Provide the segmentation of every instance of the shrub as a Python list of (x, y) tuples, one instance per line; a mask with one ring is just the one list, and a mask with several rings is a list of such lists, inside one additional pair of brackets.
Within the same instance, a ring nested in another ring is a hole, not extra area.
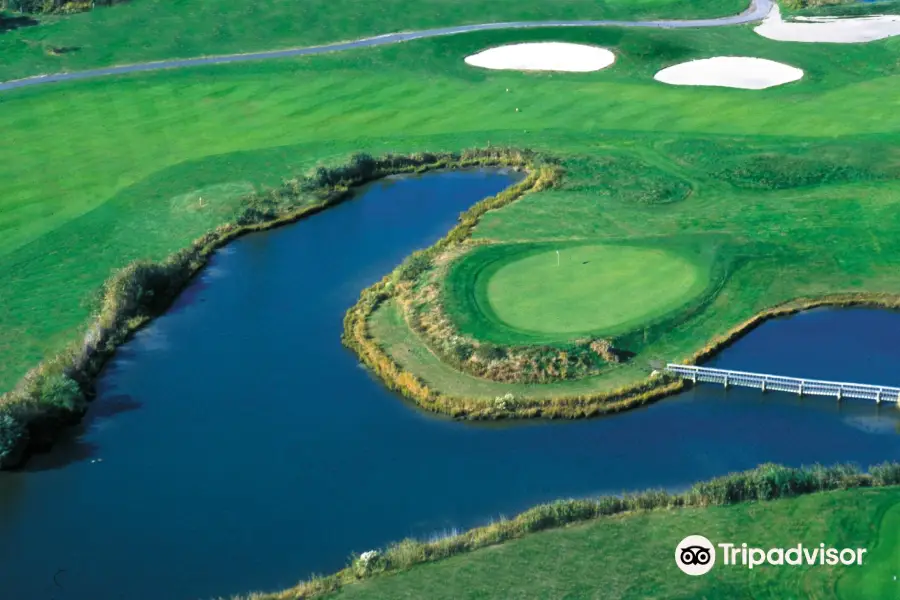
[(504, 347), (486, 342), (482, 342), (475, 350), (474, 354), (478, 360), (486, 362), (503, 359), (506, 355), (506, 351)]
[(398, 268), (396, 272), (396, 279), (399, 281), (413, 281), (430, 268), (432, 264), (430, 253), (426, 251), (417, 251), (408, 256)]
[(900, 485), (900, 463), (895, 463), (885, 462), (869, 468), (869, 472), (873, 480), (873, 485), (878, 486)]
[(4, 465), (22, 445), (27, 438), (28, 434), (26, 426), (21, 421), (4, 411), (0, 415), (0, 465)]
[(69, 412), (76, 412), (82, 410), (86, 404), (86, 400), (82, 391), (74, 380), (62, 374), (47, 377), (42, 383), (38, 391), (41, 401), (51, 406), (54, 406)]

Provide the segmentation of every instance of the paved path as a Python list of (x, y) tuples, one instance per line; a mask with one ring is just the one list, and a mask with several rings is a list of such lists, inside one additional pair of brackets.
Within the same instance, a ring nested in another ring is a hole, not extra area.
[(137, 72), (249, 61), (313, 55), (350, 49), (385, 45), (419, 39), (479, 31), (509, 29), (556, 27), (601, 27), (684, 28), (713, 27), (744, 24), (762, 20), (773, 7), (774, 0), (752, 0), (748, 9), (737, 15), (710, 19), (688, 20), (629, 21), (598, 20), (594, 21), (536, 21), (475, 24), (402, 33), (393, 33), (353, 41), (317, 46), (240, 54), (169, 60), (86, 70), (82, 71), (38, 76), (0, 83), (0, 91), (42, 84)]

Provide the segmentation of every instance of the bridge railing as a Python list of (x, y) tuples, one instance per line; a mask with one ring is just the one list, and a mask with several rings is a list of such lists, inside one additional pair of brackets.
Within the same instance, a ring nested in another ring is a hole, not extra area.
[(877, 402), (888, 401), (900, 403), (900, 387), (884, 386), (791, 377), (787, 376), (758, 373), (670, 363), (666, 366), (666, 370), (696, 382), (705, 382), (722, 383), (727, 387), (731, 385), (746, 387), (755, 387), (764, 391), (768, 389), (814, 395), (835, 395), (839, 400), (845, 397), (852, 397), (873, 400)]

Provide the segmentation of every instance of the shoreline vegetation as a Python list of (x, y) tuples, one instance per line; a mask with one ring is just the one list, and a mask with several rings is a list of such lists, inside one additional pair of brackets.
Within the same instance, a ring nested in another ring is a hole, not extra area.
[[(489, 380), (505, 381), (487, 371), (475, 372), (470, 368), (460, 368), (463, 356), (451, 360), (442, 345), (469, 347), (465, 359), (478, 353), (480, 344), (503, 355), (499, 363), (531, 360), (541, 368), (540, 360), (557, 362), (556, 372), (543, 368), (541, 384), (571, 379), (569, 368), (592, 375), (595, 367), (571, 350), (597, 354), (594, 359), (610, 364), (631, 353), (616, 348), (606, 339), (581, 340), (570, 349), (538, 344), (529, 346), (485, 344), (460, 333), (440, 305), (441, 292), (439, 281), (454, 261), (472, 248), (491, 244), (486, 240), (473, 241), (470, 234), (487, 211), (503, 207), (529, 192), (543, 190), (558, 184), (564, 174), (555, 163), (551, 166), (531, 166), (529, 177), (496, 196), (478, 203), (463, 215), (460, 224), (430, 248), (414, 253), (391, 273), (361, 293), (360, 299), (345, 315), (343, 341), (388, 388), (401, 394), (423, 409), (461, 419), (476, 420), (546, 418), (553, 419), (581, 419), (615, 413), (649, 404), (682, 391), (689, 383), (663, 371), (655, 370), (644, 379), (614, 390), (587, 394), (548, 396), (544, 398), (519, 398), (509, 393), (491, 400), (454, 395), (433, 390), (418, 374), (406, 370), (392, 358), (370, 331), (369, 321), (377, 309), (390, 299), (396, 302), (402, 326), (419, 339), (438, 360), (459, 372)], [(900, 310), (900, 294), (859, 292), (796, 298), (761, 311), (716, 337), (681, 362), (685, 364), (701, 364), (768, 320), (822, 307), (863, 307)], [(694, 316), (698, 307), (683, 313), (682, 318)], [(556, 377), (546, 377), (549, 371)]]
[[(683, 390), (688, 383), (664, 372), (655, 372), (645, 379), (611, 391), (536, 399), (521, 399), (509, 394), (490, 400), (445, 395), (432, 390), (415, 373), (407, 372), (388, 355), (369, 332), (368, 319), (379, 306), (405, 289), (430, 268), (433, 259), (443, 253), (474, 245), (469, 236), (483, 214), (516, 201), (528, 192), (545, 190), (560, 183), (564, 173), (557, 160), (526, 150), (492, 147), (453, 153), (420, 153), (406, 156), (389, 154), (379, 158), (356, 153), (344, 167), (320, 167), (307, 175), (285, 181), (280, 187), (246, 195), (233, 220), (219, 226), (161, 262), (135, 261), (113, 273), (104, 285), (100, 305), (82, 331), (82, 337), (29, 371), (12, 390), (0, 395), (0, 469), (20, 468), (31, 454), (48, 450), (66, 429), (80, 422), (94, 394), (94, 382), (117, 348), (152, 319), (164, 313), (216, 249), (245, 234), (277, 227), (312, 215), (352, 197), (353, 187), (394, 174), (477, 167), (510, 167), (527, 171), (526, 178), (495, 196), (480, 201), (460, 216), (460, 223), (432, 247), (413, 253), (391, 273), (361, 293), (360, 299), (345, 315), (342, 340), (390, 389), (402, 394), (423, 409), (462, 419), (547, 418), (580, 419), (619, 412), (648, 404)], [(707, 344), (682, 363), (695, 364), (703, 362), (767, 320), (823, 306), (864, 306), (900, 309), (900, 295), (855, 293), (796, 299), (762, 311)], [(608, 363), (616, 349), (603, 347), (593, 351), (606, 350)]]
[(338, 591), (343, 587), (370, 578), (395, 574), (419, 565), (438, 561), (456, 555), (499, 544), (535, 533), (617, 516), (626, 517), (651, 511), (670, 511), (690, 507), (708, 507), (770, 501), (838, 490), (900, 486), (900, 462), (885, 462), (863, 471), (851, 464), (792, 468), (774, 464), (764, 464), (754, 469), (726, 475), (694, 484), (685, 493), (673, 494), (660, 489), (618, 496), (603, 496), (593, 499), (569, 499), (536, 506), (510, 519), (502, 519), (462, 533), (425, 541), (406, 539), (379, 549), (352, 555), (347, 566), (336, 573), (326, 576), (314, 576), (289, 589), (272, 593), (254, 593), (244, 596), (233, 596), (230, 600), (305, 600), (321, 597)]
[(33, 452), (47, 451), (67, 428), (79, 423), (95, 393), (94, 382), (117, 348), (151, 320), (165, 312), (178, 295), (202, 268), (215, 250), (243, 235), (289, 224), (322, 211), (352, 197), (354, 187), (394, 174), (427, 172), (432, 170), (489, 167), (525, 168), (529, 162), (530, 152), (506, 148), (485, 148), (458, 152), (420, 153), (409, 155), (385, 155), (376, 159), (367, 154), (354, 154), (346, 165), (331, 168), (319, 167), (308, 175), (287, 180), (279, 187), (246, 196), (235, 218), (200, 236), (189, 246), (160, 262), (136, 261), (113, 273), (104, 284), (99, 308), (83, 329), (83, 336), (29, 371), (12, 390), (0, 395), (0, 469), (20, 468)]

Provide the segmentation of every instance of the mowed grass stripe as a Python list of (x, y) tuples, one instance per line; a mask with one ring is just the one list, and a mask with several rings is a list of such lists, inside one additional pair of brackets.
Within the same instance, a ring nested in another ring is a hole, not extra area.
[[(875, 96), (854, 93), (873, 79), (900, 70), (886, 42), (841, 49), (840, 57), (816, 45), (780, 44), (764, 40), (742, 27), (719, 31), (670, 31), (599, 29), (480, 33), (310, 58), (169, 71), (20, 90), (0, 95), (0, 130), (10, 143), (0, 145), (0, 271), (7, 273), (2, 294), (22, 299), (0, 326), (0, 345), (14, 350), (1, 363), (0, 388), (7, 388), (29, 366), (56, 346), (87, 313), (83, 304), (114, 268), (132, 258), (158, 256), (189, 241), (179, 234), (127, 245), (108, 231), (109, 222), (92, 218), (79, 222), (80, 235), (109, 244), (109, 254), (98, 260), (70, 238), (66, 225), (108, 203), (118, 207), (117, 222), (142, 221), (153, 213), (154, 194), (123, 207), (114, 199), (165, 172), (178, 172), (168, 198), (209, 184), (233, 181), (232, 168), (215, 157), (235, 153), (253, 165), (240, 179), (258, 183), (273, 181), (269, 150), (297, 146), (303, 156), (275, 161), (284, 167), (275, 180), (314, 165), (317, 159), (369, 149), (376, 152), (458, 149), (467, 145), (506, 144), (533, 146), (562, 155), (596, 155), (598, 141), (641, 145), (702, 134), (788, 137), (879, 130), (881, 143), (889, 143), (900, 126), (900, 116), (889, 108), (890, 88)], [(716, 227), (735, 233), (744, 228), (730, 194), (711, 204), (713, 216), (698, 217), (671, 207), (662, 210), (678, 217), (668, 225), (656, 207), (615, 210), (613, 201), (600, 203), (590, 190), (576, 194), (564, 190), (546, 195), (548, 204), (569, 198), (558, 218), (549, 210), (546, 224), (521, 214), (521, 222), (485, 220), (481, 230), (500, 239), (641, 236), (650, 220), (670, 233), (675, 225), (698, 229), (717, 213), (735, 220)], [(764, 54), (770, 58), (826, 72), (834, 61), (848, 67), (826, 81), (812, 81), (759, 94), (709, 89), (674, 89), (651, 80), (654, 70), (671, 61), (714, 53)], [(542, 38), (604, 45), (629, 58), (607, 72), (555, 76), (485, 71), (467, 67), (461, 59), (483, 47)], [(35, 257), (61, 248), (77, 261), (61, 283)], [(218, 174), (196, 178), (177, 165), (220, 165)], [(727, 105), (734, 98), (742, 109), (720, 119), (710, 107)], [(691, 131), (692, 121), (677, 122), (681, 114), (704, 115), (703, 131)], [(812, 111), (806, 99), (834, 95), (834, 99)], [(796, 243), (813, 248), (820, 240), (801, 231)], [(758, 114), (773, 116), (765, 130), (759, 130)], [(852, 224), (842, 224), (841, 239), (852, 239)], [(778, 214), (785, 230), (796, 231), (784, 212)], [(881, 252), (888, 257), (895, 243), (888, 241)], [(358, 120), (346, 117), (366, 105)], [(519, 114), (513, 102), (528, 100)], [(867, 216), (873, 203), (863, 194)], [(60, 238), (47, 235), (56, 229), (65, 234)], [(536, 199), (530, 206), (540, 208), (545, 200)]]
[[(785, 114), (782, 89), (755, 96), (720, 90), (675, 90), (622, 67), (615, 72), (556, 77), (503, 73), (472, 74), (461, 62), (466, 53), (478, 46), (513, 39), (547, 36), (617, 45), (663, 43), (663, 32), (570, 31), (500, 33), (462, 36), (457, 40), (424, 40), (388, 49), (373, 49), (311, 59), (166, 72), (103, 81), (59, 85), (43, 90), (24, 90), (3, 95), (0, 119), (17, 152), (13, 160), (0, 162), (15, 170), (5, 175), (39, 181), (46, 164), (81, 165), (94, 159), (96, 164), (66, 172), (85, 178), (115, 177), (117, 187), (91, 185), (52, 189), (52, 182), (43, 182), (32, 193), (43, 191), (39, 204), (65, 201), (66, 209), (45, 211), (50, 227), (109, 197), (119, 185), (131, 183), (159, 168), (200, 156), (332, 136), (353, 139), (361, 124), (345, 117), (363, 104), (374, 107), (363, 123), (368, 134), (390, 136), (401, 127), (418, 126), (418, 133), (480, 130), (486, 126), (535, 132), (555, 125), (670, 130), (674, 128), (754, 129), (752, 115), (769, 114), (782, 123), (797, 123), (797, 131), (817, 112), (802, 110), (802, 116)], [(378, 99), (404, 80), (411, 86), (419, 73), (429, 73), (426, 88), (435, 102), (413, 101), (415, 95), (379, 104)], [(504, 89), (513, 84), (528, 108), (519, 113), (480, 100)], [(315, 110), (286, 118), (300, 106), (323, 101), (320, 85), (311, 83), (323, 80), (339, 81), (344, 93)], [(241, 90), (226, 107), (204, 104), (212, 80)], [(720, 33), (704, 32), (664, 32), (675, 40), (704, 44), (725, 42)], [(866, 108), (844, 112), (836, 122), (846, 133), (849, 122), (867, 119), (870, 112)], [(19, 228), (0, 243), (0, 253), (30, 239), (26, 228)], [(753, 33), (734, 29), (738, 42), (759, 47)], [(55, 105), (48, 114), (60, 115), (35, 122), (26, 115)], [(783, 53), (798, 53), (809, 59), (809, 49), (778, 45)], [(888, 130), (896, 115), (876, 121), (879, 130)], [(353, 70), (353, 57), (365, 57), (366, 69)], [(121, 147), (131, 146), (135, 152), (117, 162)], [(857, 94), (854, 102), (886, 103)], [(66, 131), (69, 144), (57, 144), (59, 131)], [(27, 198), (13, 196), (8, 203), (28, 203)], [(857, 67), (867, 65), (855, 50)], [(718, 116), (722, 106), (737, 112)], [(438, 64), (429, 66), (429, 47)], [(779, 101), (765, 108), (767, 97)], [(821, 131), (817, 123), (806, 132)], [(411, 62), (418, 53), (426, 59)]]

